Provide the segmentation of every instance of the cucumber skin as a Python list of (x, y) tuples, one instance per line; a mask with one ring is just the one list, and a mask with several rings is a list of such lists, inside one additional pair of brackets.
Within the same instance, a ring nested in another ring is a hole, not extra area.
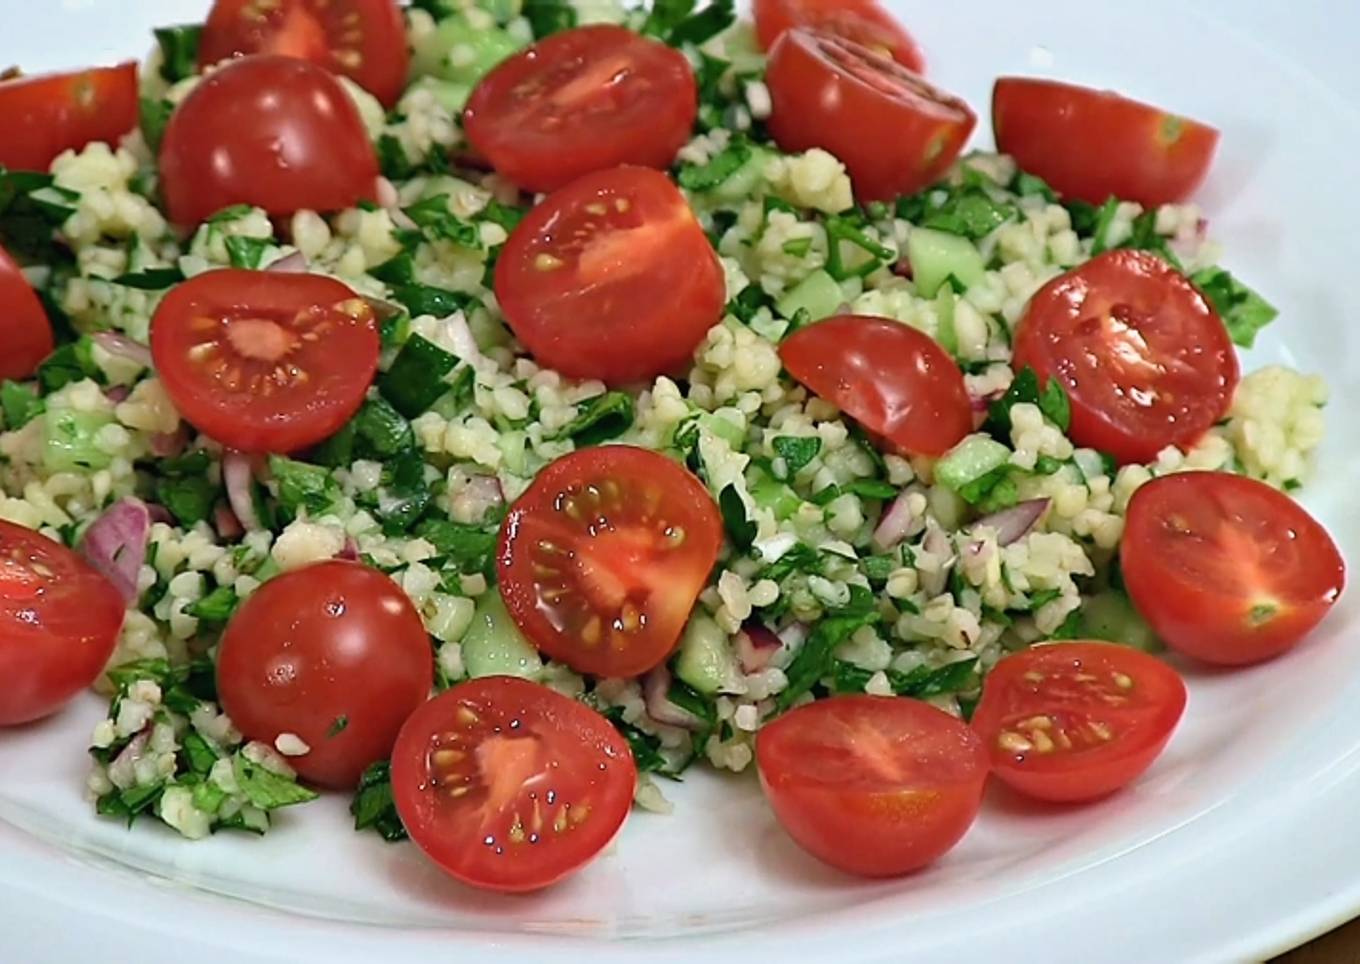
[(984, 436), (973, 435), (965, 439), (935, 464), (935, 480), (955, 492), (1008, 462), (1011, 454), (1008, 448), (995, 440)]
[(675, 675), (700, 693), (709, 696), (715, 695), (736, 670), (735, 655), (725, 632), (706, 613), (696, 612), (688, 622), (682, 635), (678, 654), (674, 664)]

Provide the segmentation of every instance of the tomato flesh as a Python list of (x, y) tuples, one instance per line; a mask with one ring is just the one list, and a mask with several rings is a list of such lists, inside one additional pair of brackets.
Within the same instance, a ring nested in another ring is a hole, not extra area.
[(377, 368), (380, 342), (371, 307), (340, 282), (314, 275), (224, 269), (201, 274), (173, 288), (158, 307), (152, 321), (151, 348), (156, 370), (173, 403), (189, 422), (221, 443), (244, 452), (288, 453), (320, 442), (338, 430), (359, 409)]
[(1325, 529), (1291, 498), (1261, 482), (1230, 474), (1195, 472), (1162, 477), (1144, 485), (1129, 503), (1121, 556), (1126, 588), (1140, 613), (1167, 644), (1199, 660), (1222, 665), (1238, 665), (1270, 659), (1294, 647), (1319, 624), (1339, 598), (1345, 585), (1345, 561)]
[(413, 841), (437, 864), (456, 879), (476, 887), (509, 893), (541, 889), (582, 868), (614, 839), (631, 808), (636, 770), (627, 742), (599, 713), (546, 687), (514, 677), (485, 677), (459, 684), (420, 707), (402, 728), (392, 759), (392, 786), (398, 812)]
[(1046, 284), (1031, 300), (1016, 333), (1013, 362), (1016, 370), (1031, 366), (1042, 380), (1057, 378), (1069, 395), (1072, 410), (1070, 435), (1077, 444), (1107, 451), (1122, 463), (1152, 461), (1165, 446), (1189, 447), (1226, 414), (1240, 377), (1237, 356), (1224, 323), (1199, 290), (1186, 277), (1152, 254), (1134, 250), (1109, 251)]
[(1112, 93), (1054, 81), (1006, 76), (995, 83), (992, 108), (994, 133), (1000, 151), (1013, 156), (1021, 168), (1042, 178), (1064, 196), (1099, 204), (1112, 197), (1136, 201), (1148, 208), (1186, 200), (1206, 178), (1219, 141), (1219, 132), (1212, 127)]
[(972, 723), (990, 752), (994, 774), (1013, 788), (1029, 796), (1052, 802), (1080, 802), (1107, 796), (1140, 776), (1163, 751), (1185, 709), (1187, 690), (1176, 670), (1150, 655), (1114, 643), (1066, 642), (1040, 645), (1002, 659), (987, 677)]
[(0, 141), (0, 166), (16, 170), (46, 171), (54, 158), (67, 149), (78, 151), (91, 142), (100, 141), (112, 144), (138, 124), (137, 64), (131, 61), (117, 66), (0, 81), (0, 116), (6, 124), (5, 136)]
[(0, 245), (0, 378), (19, 380), (28, 378), (54, 348), (52, 330), (44, 309), (37, 295), (29, 285), (18, 265), (4, 248)]
[(633, 677), (654, 668), (672, 652), (720, 550), (723, 523), (705, 487), (685, 469), (656, 452), (626, 446), (608, 446), (572, 452), (544, 469), (512, 508), (502, 525), (498, 553), (501, 594), (516, 624), (541, 651), (579, 671), (602, 677)]
[(921, 74), (925, 68), (924, 56), (919, 46), (907, 31), (875, 0), (757, 0), (755, 7), (755, 24), (758, 42), (767, 52), (787, 30), (795, 26), (814, 27), (845, 38), (890, 57), (906, 68)]
[(648, 380), (683, 366), (724, 310), (726, 291), (722, 268), (707, 238), (680, 191), (663, 173), (642, 168), (625, 167), (589, 175), (549, 196), (517, 225), (496, 263), (496, 295), (512, 331), (541, 364), (574, 378), (597, 378), (613, 385)]
[(756, 741), (756, 760), (764, 793), (784, 829), (807, 851), (827, 863), (849, 873), (878, 878), (906, 874), (932, 863), (957, 844), (975, 820), (988, 772), (987, 755), (979, 739), (963, 722), (925, 703), (905, 698), (865, 695), (820, 700), (792, 710), (759, 731)]

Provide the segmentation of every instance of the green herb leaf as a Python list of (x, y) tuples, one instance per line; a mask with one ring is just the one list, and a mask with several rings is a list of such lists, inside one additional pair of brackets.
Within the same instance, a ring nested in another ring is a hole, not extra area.
[(379, 136), (376, 146), (380, 169), (383, 176), (394, 182), (408, 180), (417, 173), (417, 169), (407, 156), (399, 139), (390, 133), (384, 133)]
[(647, 733), (624, 720), (622, 707), (610, 707), (602, 714), (625, 738), (629, 745), (638, 772), (666, 773), (670, 765), (661, 752), (661, 742), (657, 737)]
[(848, 483), (843, 487), (843, 491), (856, 495), (862, 498), (884, 501), (895, 498), (898, 493), (898, 489), (889, 483), (870, 479), (857, 479)]
[(499, 529), (464, 524), (441, 518), (431, 518), (421, 521), (415, 528), (414, 535), (429, 541), (446, 561), (463, 574), (480, 573), (487, 574), (494, 571), (495, 553)]
[(493, 198), (487, 204), (479, 216), (484, 220), (497, 224), (509, 232), (513, 231), (528, 213), (528, 209), (504, 204)]
[(167, 267), (147, 269), (139, 272), (123, 274), (111, 280), (111, 284), (142, 290), (165, 290), (186, 279), (179, 267)]
[(380, 761), (369, 766), (362, 775), (356, 792), (350, 806), (350, 812), (355, 817), (355, 831), (372, 829), (390, 843), (407, 839), (407, 833), (396, 809), (391, 790), (390, 762)]
[(232, 587), (223, 585), (217, 587), (207, 595), (186, 606), (184, 611), (189, 615), (203, 622), (219, 625), (225, 625), (239, 606), (240, 600)]
[(1278, 316), (1278, 311), (1258, 294), (1240, 282), (1226, 270), (1215, 266), (1197, 272), (1190, 278), (1201, 290), (1223, 320), (1234, 343), (1245, 348), (1253, 347), (1257, 334)]
[(1016, 207), (1010, 203), (995, 201), (981, 188), (951, 192), (940, 206), (928, 208), (919, 221), (921, 226), (962, 236), (975, 241), (983, 238), (1005, 223), (1016, 218), (1018, 214)]
[(1069, 429), (1071, 416), (1070, 401), (1064, 388), (1056, 379), (1051, 379), (1041, 388), (1038, 376), (1032, 368), (1025, 366), (1017, 374), (1005, 394), (991, 404), (984, 429), (1000, 441), (1008, 444), (1011, 428), (1011, 410), (1016, 404), (1025, 403), (1033, 404), (1040, 409), (1041, 413), (1065, 433)]
[[(855, 223), (854, 219), (847, 216), (832, 215), (826, 219), (825, 228), (827, 233), (828, 251), (826, 270), (835, 281), (843, 281), (852, 276), (862, 277), (872, 273), (894, 256), (893, 250), (872, 239), (864, 229), (866, 225)], [(871, 255), (871, 259), (853, 270), (844, 263), (841, 247), (842, 242), (848, 243)]]
[(1012, 192), (1022, 196), (1029, 196), (1038, 195), (1051, 203), (1057, 201), (1057, 195), (1044, 179), (1023, 171), (1018, 170), (1009, 187)]
[(729, 484), (720, 492), (719, 507), (728, 536), (738, 550), (745, 551), (750, 548), (758, 531), (756, 524), (749, 519), (745, 505), (735, 484)]
[(172, 84), (196, 74), (199, 45), (203, 27), (199, 25), (181, 25), (155, 29), (153, 32), (162, 53), (163, 60), (160, 70), (162, 78), (168, 83)]
[(139, 100), (139, 125), (144, 139), (153, 154), (158, 152), (167, 125), (174, 110), (174, 105), (167, 100), (142, 97)]
[(412, 206), (404, 209), (404, 213), (415, 222), (429, 240), (446, 240), (463, 247), (479, 251), (482, 247), (479, 230), (475, 224), (461, 220), (449, 210), (449, 195), (438, 195), (427, 198)]
[(905, 674), (892, 673), (890, 677), (894, 692), (901, 696), (925, 699), (975, 688), (980, 682), (976, 671), (977, 657), (972, 657), (947, 664), (939, 668), (919, 667)]
[(219, 758), (218, 754), (207, 741), (196, 730), (188, 729), (182, 738), (181, 753), (190, 771), (205, 778)]
[(172, 513), (179, 525), (188, 528), (211, 517), (219, 491), (206, 477), (186, 477), (182, 478), (165, 478), (156, 480), (155, 487), (156, 500)]
[(431, 489), (425, 478), (425, 462), (419, 451), (409, 450), (393, 458), (384, 466), (375, 515), (382, 521), (385, 534), (392, 536), (404, 533), (427, 509), (433, 497)]
[(105, 382), (105, 376), (93, 359), (93, 342), (88, 336), (82, 335), (75, 341), (61, 345), (39, 365), (36, 375), (44, 395), (54, 392), (68, 384), (89, 378), (101, 384)]
[(228, 236), (224, 242), (232, 268), (255, 270), (259, 268), (265, 252), (272, 244), (272, 240), (241, 236)]
[(781, 711), (787, 709), (796, 699), (809, 690), (830, 671), (834, 650), (860, 628), (877, 621), (878, 615), (875, 611), (828, 615), (817, 623), (786, 669), (788, 685), (777, 697), (776, 704)]
[(634, 418), (634, 400), (627, 392), (612, 391), (579, 403), (577, 416), (555, 434), (554, 438), (572, 438), (579, 448), (597, 445), (621, 435), (631, 428)]
[(750, 143), (743, 138), (738, 138), (703, 165), (683, 164), (676, 178), (681, 187), (687, 190), (697, 192), (707, 191), (724, 183), (751, 159), (752, 151)]
[(522, 14), (530, 23), (535, 39), (540, 39), (554, 33), (576, 27), (578, 18), (576, 9), (566, 0), (524, 0)]
[(12, 431), (21, 428), (35, 417), (43, 413), (46, 408), (45, 402), (28, 387), (18, 382), (7, 380), (0, 384), (0, 408), (3, 412), (5, 427)]
[(318, 794), (293, 780), (279, 775), (248, 759), (239, 751), (233, 756), (233, 771), (240, 789), (251, 804), (262, 810), (268, 811), (288, 806), (309, 802), (318, 798)]
[(295, 516), (304, 508), (311, 517), (322, 515), (338, 503), (342, 496), (339, 484), (325, 467), (302, 462), (271, 454), (269, 461), (270, 470), (278, 486), (278, 501), (290, 515)]
[(794, 475), (809, 464), (820, 453), (822, 445), (821, 437), (815, 436), (779, 436), (773, 440), (772, 445), (777, 454), (784, 459), (789, 477)]
[(209, 224), (220, 224), (238, 220), (249, 215), (253, 209), (251, 205), (243, 203), (239, 203), (222, 208), (208, 217), (204, 223)]
[(383, 397), (368, 398), (352, 420), (355, 432), (355, 448), (359, 457), (366, 458), (384, 459), (415, 449), (415, 436), (409, 422)]
[(448, 388), (443, 378), (457, 366), (458, 358), (419, 335), (412, 335), (401, 349), (390, 368), (378, 381), (379, 390), (396, 411), (408, 418), (414, 418), (427, 410)]
[(406, 308), (412, 317), (431, 316), (442, 319), (459, 311), (467, 311), (480, 305), (480, 301), (468, 294), (421, 284), (401, 284), (392, 286), (391, 293), (392, 299)]
[(348, 727), (349, 723), (349, 717), (343, 714), (336, 717), (326, 731), (326, 737), (329, 739), (336, 737)]

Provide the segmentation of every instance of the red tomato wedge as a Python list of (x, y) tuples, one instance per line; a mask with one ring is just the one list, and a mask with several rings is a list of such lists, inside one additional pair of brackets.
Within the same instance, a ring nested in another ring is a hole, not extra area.
[(993, 130), (1000, 151), (1013, 156), (1021, 168), (1044, 179), (1060, 194), (1098, 205), (1110, 197), (1132, 200), (1149, 207), (1186, 200), (1207, 176), (1219, 139), (1219, 132), (1212, 127), (1115, 94), (1060, 82), (1030, 78), (1004, 77), (995, 83), (992, 107)]
[(379, 168), (357, 108), (338, 81), (326, 70), (309, 62), (281, 56), (257, 55), (221, 67), (197, 85), (174, 112), (166, 128), (160, 151), (161, 183), (171, 221), (190, 227), (223, 208), (240, 203), (256, 205), (273, 215), (287, 215), (303, 209), (325, 212), (344, 209), (374, 198)]
[(295, 734), (309, 749), (288, 761), (303, 778), (329, 788), (352, 790), (368, 765), (388, 758), (403, 723), (428, 698), (433, 684), (433, 652), (422, 619), (403, 590), (384, 574), (354, 562), (330, 561), (292, 570), (267, 581), (240, 606), (223, 633), (217, 657), (217, 681), (223, 708), (246, 736), (272, 746), (281, 734)]
[(591, 708), (540, 685), (513, 677), (486, 677), (459, 684), (418, 708), (401, 730), (391, 763), (393, 794), (400, 818), (413, 840), (438, 866), (463, 883), (494, 891), (519, 892), (541, 889), (580, 869), (609, 844), (621, 829), (631, 805), (637, 772), (626, 740), (605, 718)]
[(1046, 284), (1032, 299), (1017, 329), (1013, 362), (1017, 371), (1029, 365), (1043, 381), (1056, 377), (1070, 396), (1072, 413), (1070, 435), (1077, 444), (1106, 451), (1122, 463), (1151, 461), (1165, 446), (1190, 446), (1227, 413), (1239, 379), (1237, 356), (1222, 319), (1190, 280), (1155, 256), (1140, 250), (1109, 251)]
[(619, 26), (594, 25), (558, 32), (505, 60), (484, 77), (470, 97), (464, 115), (465, 131), (473, 147), (494, 165), (496, 171), (523, 188), (537, 192), (552, 191), (584, 175), (625, 164), (667, 169), (690, 136), (697, 113), (697, 86), (691, 66), (678, 50)]
[(54, 713), (82, 690), (92, 685), (113, 653), (124, 616), (124, 600), (115, 587), (73, 551), (37, 533), (6, 521), (0, 521), (0, 681), (0, 727), (25, 723)]
[(766, 80), (773, 100), (768, 129), (783, 150), (795, 153), (819, 146), (845, 163), (859, 201), (890, 200), (914, 193), (938, 181), (955, 161), (975, 126), (976, 116), (964, 102), (943, 92), (892, 59), (841, 36), (819, 29), (794, 28), (786, 31), (771, 51)]
[(24, 379), (32, 375), (38, 364), (52, 352), (54, 343), (51, 327), (41, 302), (16, 263), (4, 248), (0, 245), (0, 379)]
[(789, 373), (818, 396), (833, 403), (875, 435), (885, 438), (905, 453), (940, 456), (973, 430), (971, 406), (960, 369), (947, 352), (927, 335), (902, 323), (882, 318), (847, 315), (830, 318), (798, 330), (780, 345), (780, 356)]
[(199, 47), (199, 65), (204, 68), (234, 56), (259, 53), (278, 54), (311, 61), (354, 80), (390, 108), (396, 103), (404, 88), (410, 59), (402, 13), (395, 0), (216, 0), (207, 18)]
[(129, 62), (114, 67), (94, 68), (75, 72), (25, 77), (0, 81), (0, 118), (5, 124), (5, 135), (0, 140), (0, 166), (18, 170), (46, 171), (54, 158), (67, 149), (79, 150), (91, 142), (100, 141), (115, 144), (138, 123), (137, 63)]
[(380, 342), (373, 314), (366, 303), (340, 282), (316, 275), (222, 269), (201, 274), (173, 288), (157, 308), (152, 321), (151, 346), (156, 372), (179, 412), (198, 429), (227, 446), (246, 452), (288, 453), (322, 441), (341, 427), (358, 410), (377, 369)]
[(894, 17), (875, 0), (755, 0), (755, 24), (758, 41), (762, 49), (769, 50), (785, 32), (793, 27), (814, 27), (842, 37), (890, 57), (908, 69), (918, 73), (924, 73), (925, 61), (919, 45)]
[(624, 167), (589, 175), (556, 192), (530, 211), (505, 244), (495, 268), (495, 293), (511, 328), (540, 364), (575, 378), (597, 378), (614, 385), (651, 379), (685, 365), (704, 336), (721, 318), (727, 293), (721, 264), (683, 195), (664, 174), (644, 168)]
[(1232, 474), (1195, 472), (1162, 477), (1144, 485), (1130, 502), (1121, 550), (1122, 570), (1128, 593), (1141, 614), (1168, 646), (1214, 665), (1239, 665), (1270, 659), (1292, 648), (1319, 624), (1339, 598), (1345, 585), (1345, 562), (1328, 532), (1291, 498), (1263, 483)]
[(871, 877), (897, 876), (917, 870), (938, 859), (961, 839), (975, 820), (988, 772), (987, 754), (978, 738), (963, 722), (926, 703), (906, 698), (864, 695), (828, 698), (793, 709), (758, 732), (755, 758), (764, 792), (782, 826), (806, 851), (845, 872)]
[(988, 676), (971, 724), (990, 751), (994, 773), (1011, 787), (1031, 797), (1053, 802), (1082, 802), (1109, 795), (1141, 775), (1163, 751), (1183, 713), (1187, 699), (1186, 686), (1174, 669), (1156, 658), (1122, 645), (1093, 642), (1042, 644), (1002, 659)]
[(498, 550), (500, 589), (507, 608), (521, 630), (543, 652), (581, 672), (603, 677), (632, 677), (652, 669), (671, 654), (722, 547), (722, 522), (712, 498), (702, 484), (684, 468), (656, 452), (625, 446), (606, 446), (576, 451), (547, 466), (514, 505), (502, 525)]

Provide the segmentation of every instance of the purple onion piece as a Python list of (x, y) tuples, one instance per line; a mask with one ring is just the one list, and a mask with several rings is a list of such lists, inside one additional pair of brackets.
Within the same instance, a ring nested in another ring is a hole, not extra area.
[(229, 451), (224, 455), (222, 465), (223, 480), (231, 510), (246, 532), (256, 531), (262, 528), (252, 497), (253, 469), (251, 458), (239, 452)]
[(214, 508), (213, 525), (220, 539), (227, 540), (235, 540), (244, 534), (244, 529), (230, 506), (224, 503), (220, 503)]
[(647, 714), (657, 723), (696, 731), (702, 727), (702, 721), (694, 715), (670, 702), (668, 695), (671, 683), (671, 674), (664, 664), (654, 668), (643, 680), (643, 692)]
[(285, 273), (307, 273), (310, 268), (308, 259), (299, 251), (284, 256), (270, 263), (265, 270), (272, 272)]
[(897, 496), (884, 512), (880, 521), (872, 535), (872, 542), (875, 548), (881, 551), (892, 549), (906, 539), (916, 518), (909, 506), (907, 492)]
[(151, 521), (151, 513), (146, 504), (137, 499), (129, 497), (115, 503), (90, 525), (80, 542), (80, 552), (94, 568), (108, 579), (129, 604), (138, 598), (138, 576), (145, 559)]
[(767, 668), (774, 655), (782, 649), (783, 644), (778, 636), (767, 627), (757, 622), (746, 623), (735, 638), (735, 652), (743, 673), (752, 674)]
[(1026, 501), (1004, 510), (984, 516), (975, 523), (976, 527), (990, 527), (997, 531), (997, 541), (1000, 546), (1007, 546), (1024, 537), (1037, 524), (1049, 507), (1051, 500), (1047, 498), (1041, 498)]
[(147, 368), (152, 367), (152, 355), (148, 347), (124, 335), (109, 331), (102, 331), (91, 334), (91, 339), (105, 351), (111, 355), (133, 361)]

